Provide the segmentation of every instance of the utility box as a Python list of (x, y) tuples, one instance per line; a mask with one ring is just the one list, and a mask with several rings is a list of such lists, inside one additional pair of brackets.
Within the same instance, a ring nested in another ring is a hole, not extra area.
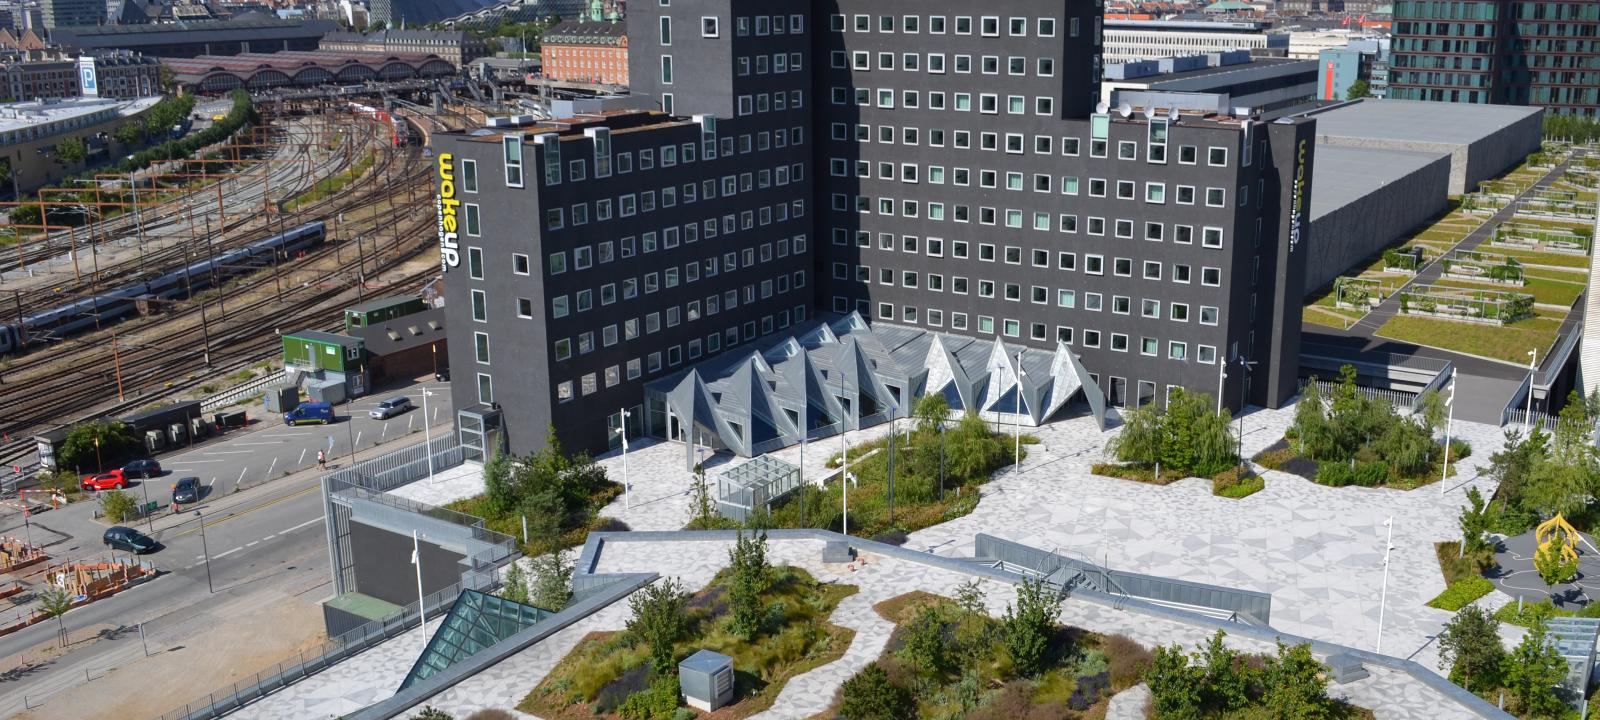
[(189, 421), (189, 430), (191, 437), (198, 439), (210, 436), (210, 425), (202, 418), (191, 418)]
[(705, 712), (711, 712), (732, 702), (734, 693), (734, 675), (731, 657), (712, 651), (702, 649), (681, 662), (679, 668), (681, 690), (688, 705)]
[(286, 385), (278, 387), (269, 388), (265, 393), (264, 400), (266, 411), (274, 413), (285, 413), (293, 410), (299, 403), (299, 388), (293, 385)]
[(149, 453), (154, 454), (162, 450), (166, 447), (166, 438), (164, 433), (160, 430), (149, 430), (145, 432), (144, 440), (146, 449)]
[(307, 391), (314, 402), (333, 404), (344, 402), (347, 396), (345, 382), (341, 380), (325, 380), (308, 383)]
[(171, 423), (168, 427), (168, 439), (172, 445), (177, 446), (183, 445), (187, 441), (189, 436), (185, 423)]
[(246, 411), (231, 411), (229, 412), (219, 412), (214, 414), (214, 422), (217, 427), (222, 429), (239, 428), (245, 427), (248, 423)]

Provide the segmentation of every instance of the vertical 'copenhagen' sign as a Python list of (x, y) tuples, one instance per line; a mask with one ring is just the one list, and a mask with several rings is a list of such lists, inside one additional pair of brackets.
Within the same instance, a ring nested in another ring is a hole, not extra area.
[(453, 156), (451, 153), (439, 153), (438, 158), (439, 193), (437, 197), (436, 206), (438, 218), (438, 233), (441, 258), (441, 271), (447, 273), (449, 269), (459, 264), (457, 207), (461, 204), (456, 197)]
[(1288, 238), (1289, 242), (1289, 250), (1291, 254), (1295, 251), (1300, 240), (1301, 232), (1304, 189), (1304, 167), (1308, 144), (1308, 139), (1301, 139), (1297, 146), (1291, 203), (1291, 214)]

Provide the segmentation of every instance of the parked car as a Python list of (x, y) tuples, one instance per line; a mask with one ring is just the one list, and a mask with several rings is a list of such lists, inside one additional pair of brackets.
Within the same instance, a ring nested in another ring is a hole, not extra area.
[(147, 479), (159, 476), (163, 471), (159, 462), (153, 459), (142, 459), (130, 462), (122, 468), (123, 475), (130, 477)]
[(98, 491), (116, 488), (119, 489), (127, 487), (127, 479), (122, 469), (116, 469), (111, 471), (85, 476), (81, 483), (83, 491)]
[(400, 396), (381, 401), (374, 409), (368, 412), (371, 418), (384, 419), (409, 411), (414, 407), (408, 397)]
[(434, 375), (437, 382), (449, 382), (451, 377), (450, 370), (448, 367), (437, 370)]
[(149, 537), (131, 528), (124, 526), (113, 526), (105, 531), (102, 542), (109, 548), (116, 550), (120, 549), (137, 554), (141, 554), (153, 551), (157, 548), (157, 543)]
[(334, 416), (332, 406), (327, 403), (313, 402), (301, 404), (283, 416), (285, 425), (318, 424), (325, 424), (333, 422)]
[(197, 503), (201, 498), (201, 486), (198, 477), (186, 477), (178, 480), (172, 487), (172, 503), (175, 505)]

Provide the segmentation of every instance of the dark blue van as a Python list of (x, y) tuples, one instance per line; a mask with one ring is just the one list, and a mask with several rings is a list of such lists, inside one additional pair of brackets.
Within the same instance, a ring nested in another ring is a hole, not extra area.
[(329, 403), (314, 402), (300, 404), (294, 409), (283, 415), (285, 425), (326, 424), (333, 422), (334, 418), (333, 408)]

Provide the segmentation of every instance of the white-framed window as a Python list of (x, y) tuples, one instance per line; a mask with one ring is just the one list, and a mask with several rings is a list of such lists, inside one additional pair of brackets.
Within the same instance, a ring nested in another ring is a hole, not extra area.
[(701, 30), (703, 38), (717, 38), (720, 36), (719, 27), (719, 18), (712, 16), (703, 16), (701, 19)]

